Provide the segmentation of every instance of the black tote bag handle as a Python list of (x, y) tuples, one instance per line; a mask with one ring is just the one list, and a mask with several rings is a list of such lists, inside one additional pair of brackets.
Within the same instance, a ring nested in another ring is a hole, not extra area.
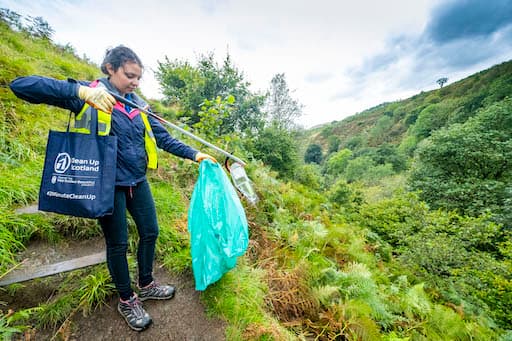
[[(89, 130), (91, 135), (94, 132), (97, 136), (98, 134), (99, 128), (99, 124), (98, 113), (97, 109), (91, 107), (91, 111), (92, 115), (91, 114), (90, 128)], [(68, 122), (66, 132), (69, 133), (70, 131), (71, 117), (74, 113), (70, 111), (69, 117), (68, 118)]]

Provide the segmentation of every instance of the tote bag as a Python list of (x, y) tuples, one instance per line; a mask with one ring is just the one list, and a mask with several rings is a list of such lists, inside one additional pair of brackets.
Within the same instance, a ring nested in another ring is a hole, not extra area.
[(49, 133), (39, 195), (38, 210), (86, 218), (96, 218), (112, 214), (114, 201), (115, 177), (117, 154), (117, 138), (113, 136), (98, 136), (98, 117), (96, 109), (92, 111), (90, 134), (69, 132), (69, 121), (66, 132), (50, 131)]

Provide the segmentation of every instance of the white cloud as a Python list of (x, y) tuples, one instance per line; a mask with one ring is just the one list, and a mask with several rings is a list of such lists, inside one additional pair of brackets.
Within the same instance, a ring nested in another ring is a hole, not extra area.
[[(151, 72), (165, 56), (195, 63), (198, 54), (214, 51), (220, 63), (229, 52), (233, 61), (253, 86), (253, 91), (265, 91), (275, 73), (285, 73), (288, 84), (296, 99), (304, 105), (304, 117), (299, 121), (307, 127), (344, 118), (385, 101), (397, 100), (436, 86), (436, 76), (448, 76), (451, 81), (470, 74), (459, 70), (450, 75), (452, 68), (423, 59), (433, 51), (426, 50), (419, 40), (428, 25), (433, 7), (445, 4), (440, 0), (392, 0), (388, 1), (368, 0), (280, 0), (225, 0), (163, 1), (151, 0), (141, 1), (63, 0), (34, 2), (30, 0), (0, 0), (0, 7), (6, 7), (23, 15), (42, 16), (56, 31), (54, 38), (60, 44), (71, 43), (80, 55), (85, 54), (95, 62), (100, 64), (106, 48), (122, 44), (132, 47), (145, 63), (146, 69), (141, 88), (148, 97), (159, 97), (158, 86)], [(490, 56), (485, 65), (501, 62), (509, 56), (510, 49), (499, 55)], [(414, 79), (414, 73), (427, 75)], [(495, 38), (501, 44), (507, 40)], [(428, 72), (434, 76), (428, 79)]]

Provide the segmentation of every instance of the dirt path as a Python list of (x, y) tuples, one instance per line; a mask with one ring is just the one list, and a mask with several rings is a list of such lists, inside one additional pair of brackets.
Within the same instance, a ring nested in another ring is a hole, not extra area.
[[(144, 301), (144, 306), (153, 319), (153, 325), (143, 332), (136, 332), (131, 330), (117, 311), (117, 297), (112, 297), (106, 306), (102, 306), (85, 318), (79, 311), (72, 319), (70, 340), (76, 341), (119, 340), (127, 341), (144, 340), (162, 341), (167, 340), (224, 340), (225, 323), (220, 320), (207, 317), (204, 306), (200, 301), (199, 292), (194, 289), (194, 281), (192, 275), (172, 276), (156, 264), (155, 269), (155, 277), (159, 282), (173, 284), (177, 289), (176, 295), (171, 301)], [(24, 259), (28, 257), (33, 264), (46, 264), (96, 252), (104, 247), (101, 238), (84, 242), (69, 242), (55, 246), (51, 246), (46, 243), (36, 243), (32, 245), (20, 256)], [(11, 296), (5, 290), (0, 290), (0, 301), (7, 302), (7, 309), (19, 309), (36, 306), (45, 302), (50, 298), (62, 277), (56, 275), (40, 280), (27, 281), (23, 283), (24, 287), (17, 290), (16, 294)], [(49, 340), (55, 331), (39, 330), (29, 339), (34, 340)]]
[(74, 320), (74, 332), (69, 340), (121, 340), (125, 341), (146, 340), (209, 340), (213, 341), (224, 340), (224, 323), (217, 319), (208, 318), (205, 313), (204, 308), (199, 299), (199, 292), (195, 291), (193, 279), (189, 276), (171, 277), (162, 269), (156, 269), (155, 276), (161, 283), (171, 283), (177, 287), (176, 297), (169, 301), (145, 301), (144, 306), (153, 319), (153, 325), (145, 331), (140, 333), (130, 330), (116, 309), (117, 299), (112, 299), (107, 306), (96, 312), (90, 317), (77, 316)]

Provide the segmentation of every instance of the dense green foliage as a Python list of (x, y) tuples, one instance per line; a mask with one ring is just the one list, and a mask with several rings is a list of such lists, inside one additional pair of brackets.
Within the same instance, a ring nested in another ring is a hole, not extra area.
[(306, 153), (305, 151), (304, 161), (307, 163), (315, 163), (320, 164), (323, 158), (321, 146), (317, 144), (310, 144), (307, 148)]
[(511, 324), (509, 308), (512, 303), (512, 283), (510, 261), (502, 262), (508, 258), (507, 251), (510, 235), (509, 231), (489, 220), (487, 216), (473, 218), (459, 215), (453, 212), (431, 211), (414, 195), (401, 193), (392, 198), (372, 205), (364, 205), (360, 213), (361, 225), (379, 234), (375, 239), (377, 253), (382, 253), (383, 259), (389, 260), (389, 248), (385, 245), (390, 245), (397, 260), (415, 274), (416, 279), (426, 283), (446, 301), (456, 305), (466, 314), (483, 315), (490, 314), (505, 327)]
[(190, 126), (201, 121), (200, 112), (207, 101), (214, 101), (217, 97), (226, 98), (231, 95), (235, 99), (231, 114), (224, 117), (220, 133), (225, 134), (233, 132), (245, 132), (259, 129), (263, 126), (264, 116), (260, 108), (264, 97), (251, 93), (248, 88), (250, 84), (243, 79), (243, 74), (235, 67), (228, 54), (221, 67), (215, 62), (214, 54), (201, 55), (196, 66), (192, 66), (188, 61), (170, 61), (167, 57), (159, 64), (156, 76), (162, 86), (165, 102), (179, 106), (180, 115)]
[(264, 129), (248, 146), (249, 150), (251, 150), (255, 158), (260, 160), (269, 165), (283, 177), (287, 178), (291, 178), (296, 170), (299, 163), (298, 152), (296, 143), (294, 139), (293, 133), (281, 130), (277, 127), (272, 126)]
[(497, 220), (508, 226), (512, 226), (510, 187), (512, 180), (512, 99), (508, 98), (484, 109), (463, 124), (455, 124), (443, 129), (434, 132), (431, 138), (422, 143), (418, 149), (417, 160), (411, 176), (412, 189), (422, 190), (421, 197), (433, 208), (444, 208), (450, 210), (456, 210), (462, 214), (477, 216), (489, 210), (495, 214)]
[[(385, 103), (353, 117), (309, 131), (296, 132), (283, 122), (270, 122), (264, 108), (264, 97), (249, 93), (244, 77), (228, 57), (221, 68), (207, 55), (195, 66), (186, 61), (161, 62), (158, 72), (167, 101), (152, 105), (162, 111), (172, 105), (173, 117), (188, 118), (189, 129), (250, 161), (246, 168), (260, 199), (256, 206), (245, 205), (250, 228), (250, 248), (235, 268), (201, 294), (210, 313), (227, 320), (226, 338), (230, 340), (288, 340), (303, 339), (334, 340), (507, 340), (512, 336), (512, 243), (510, 239), (510, 189), (511, 123), (512, 63), (505, 63), (448, 86), (395, 103)], [(16, 28), (16, 16), (11, 13), (12, 20), (0, 20), (0, 237), (0, 277), (19, 263), (19, 253), (29, 242), (39, 239), (50, 243), (98, 235), (99, 229), (95, 221), (52, 215), (17, 215), (15, 208), (36, 202), (47, 129), (66, 125), (67, 112), (42, 105), (30, 105), (14, 97), (6, 85), (15, 77), (28, 74), (92, 79), (100, 73), (97, 67), (77, 58), (70, 47), (58, 47), (46, 36), (42, 37), (21, 28), (11, 30), (5, 22)], [(77, 311), (90, 315), (114, 292), (105, 266), (98, 266), (68, 274), (40, 304), (11, 311), (0, 301), (0, 336), (6, 338), (30, 328), (61, 330)], [(158, 261), (170, 271), (189, 273), (191, 264), (186, 212), (198, 165), (162, 153), (159, 171), (150, 175), (161, 230), (158, 245)], [(19, 286), (10, 286), (0, 290), (15, 296)], [(130, 237), (130, 251), (135, 250), (136, 237)], [(131, 271), (135, 271), (134, 261), (130, 257)], [(137, 236), (130, 221), (131, 236)]]
[[(402, 191), (357, 207), (358, 214), (354, 215), (359, 225), (369, 228), (376, 248), (376, 255), (386, 262), (395, 259), (406, 269), (411, 279), (425, 283), (425, 288), (449, 304), (458, 306), (463, 313), (491, 320), (506, 328), (510, 328), (510, 310), (512, 306), (510, 244), (512, 176), (510, 162), (512, 155), (512, 88), (509, 83), (512, 76), (512, 62), (507, 62), (440, 89), (418, 95), (404, 101), (383, 104), (340, 122), (330, 124), (310, 131), (310, 145), (322, 145), (328, 152), (320, 167), (326, 178), (324, 184), (336, 183), (335, 187), (330, 189), (330, 199), (346, 208), (350, 197), (350, 184), (367, 186), (365, 198), (376, 193), (374, 188), (380, 188), (396, 174), (405, 174), (408, 186), (400, 186)], [(334, 150), (332, 141), (339, 141), (338, 149)], [(408, 194), (404, 190), (417, 191), (417, 194)]]

